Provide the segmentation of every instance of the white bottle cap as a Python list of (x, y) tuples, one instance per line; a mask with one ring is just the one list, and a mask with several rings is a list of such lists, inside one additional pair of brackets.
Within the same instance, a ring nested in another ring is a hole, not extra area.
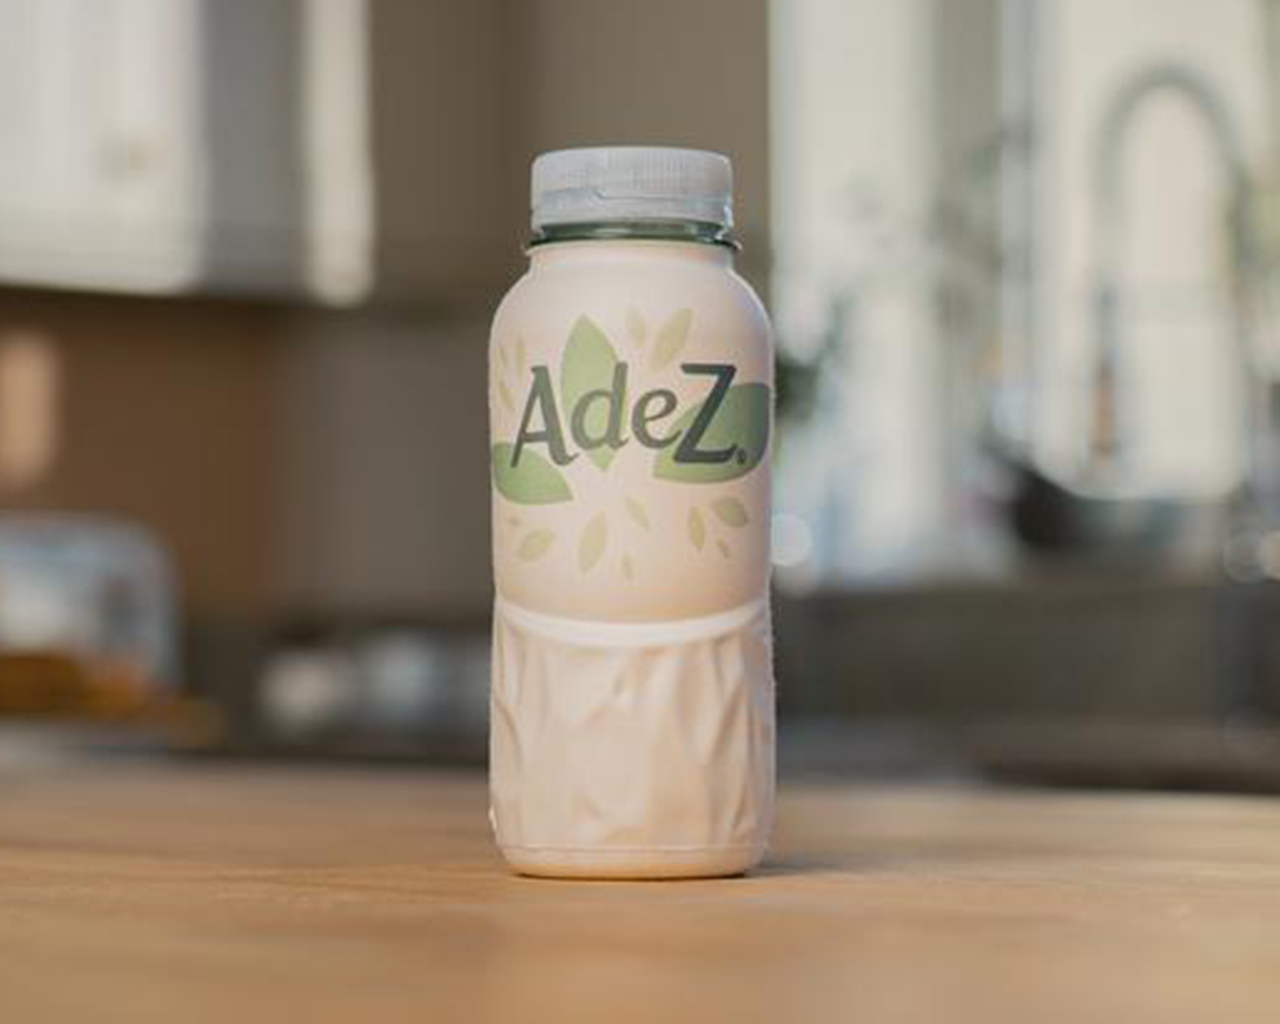
[(705, 151), (664, 147), (617, 146), (560, 150), (542, 154), (533, 162), (531, 195), (532, 225), (535, 232), (548, 225), (593, 222), (641, 221), (692, 221), (732, 227), (732, 166), (725, 155)]

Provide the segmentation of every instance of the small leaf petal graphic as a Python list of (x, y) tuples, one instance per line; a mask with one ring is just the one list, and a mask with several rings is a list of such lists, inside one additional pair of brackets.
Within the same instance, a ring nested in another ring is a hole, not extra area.
[(504, 408), (509, 412), (514, 413), (514, 401), (510, 390), (504, 381), (500, 379), (497, 383), (497, 388), (500, 400)]
[(731, 552), (727, 543), (722, 540), (717, 540), (717, 547), (720, 553), (724, 558), (729, 559), (731, 556)]
[(750, 519), (746, 508), (741, 501), (733, 497), (721, 497), (711, 502), (711, 508), (719, 520), (726, 525), (733, 528), (740, 528), (746, 526)]
[(638, 347), (642, 347), (647, 337), (648, 327), (644, 317), (632, 306), (626, 312), (626, 326), (627, 332), (633, 343)]
[(527, 363), (527, 356), (526, 343), (524, 337), (520, 336), (517, 341), (516, 357), (517, 369), (518, 374), (522, 379), (525, 374)]
[(637, 500), (632, 497), (628, 496), (624, 500), (625, 506), (629, 514), (634, 521), (646, 531), (650, 530), (650, 521), (646, 512), (642, 504)]
[(697, 550), (703, 550), (706, 538), (706, 531), (703, 517), (696, 507), (690, 509), (688, 521), (688, 533), (690, 541)]
[(508, 357), (505, 345), (500, 343), (501, 344), (496, 345), (496, 350), (501, 366), (505, 369), (508, 365)]
[(656, 342), (650, 362), (650, 370), (657, 371), (663, 369), (674, 361), (686, 344), (693, 311), (689, 308), (684, 308), (673, 315), (658, 333)]
[(524, 561), (534, 561), (544, 556), (554, 542), (555, 538), (554, 534), (548, 530), (539, 530), (530, 533), (519, 544), (517, 552), (520, 559)]
[(624, 578), (628, 581), (634, 581), (634, 570), (632, 562), (629, 556), (624, 556), (621, 567)]
[(586, 573), (596, 565), (604, 553), (607, 543), (607, 520), (605, 514), (601, 513), (592, 519), (583, 530), (579, 546), (579, 566), (581, 572)]

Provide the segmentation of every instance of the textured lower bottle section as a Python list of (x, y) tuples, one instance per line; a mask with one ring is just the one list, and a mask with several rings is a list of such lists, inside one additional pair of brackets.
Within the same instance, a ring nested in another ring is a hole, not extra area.
[(774, 781), (774, 701), (769, 614), (766, 601), (705, 620), (641, 626), (565, 622), (537, 616), (499, 601), (495, 611), (490, 770), (493, 825), (503, 853), (516, 869), (529, 874), (577, 877), (686, 877), (741, 873), (762, 857), (771, 823)]

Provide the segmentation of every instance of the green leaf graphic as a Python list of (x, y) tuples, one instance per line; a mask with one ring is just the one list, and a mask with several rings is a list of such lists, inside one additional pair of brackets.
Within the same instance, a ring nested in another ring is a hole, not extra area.
[[(590, 391), (609, 388), (613, 380), (614, 367), (618, 361), (615, 350), (603, 332), (594, 322), (584, 315), (579, 317), (573, 326), (564, 350), (561, 367), (561, 391), (566, 419), (585, 393)], [(590, 408), (584, 426), (593, 437), (601, 436), (607, 428), (608, 411), (606, 403), (597, 401)], [(602, 470), (607, 468), (617, 452), (606, 445), (587, 452), (588, 457)]]
[(695, 549), (700, 550), (704, 547), (706, 536), (706, 531), (703, 517), (696, 507), (690, 509), (688, 521), (688, 536)]
[[(680, 444), (670, 445), (659, 453), (654, 462), (653, 473), (658, 478), (677, 482), (698, 483), (715, 483), (741, 478), (758, 465), (767, 451), (770, 426), (771, 398), (769, 389), (764, 383), (751, 383), (731, 387), (699, 444), (701, 450), (718, 450), (734, 445), (737, 451), (724, 463), (679, 463), (674, 460)], [(693, 423), (700, 405), (687, 411), (674, 425), (673, 430), (683, 433)]]
[(607, 522), (605, 514), (601, 513), (592, 519), (583, 530), (579, 546), (579, 563), (580, 571), (584, 573), (593, 568), (600, 559), (604, 552), (607, 544)]
[(522, 379), (525, 375), (527, 360), (526, 342), (523, 336), (519, 336), (517, 342), (517, 373)]
[(544, 556), (553, 543), (555, 538), (554, 534), (548, 530), (538, 530), (530, 533), (523, 539), (518, 547), (517, 552), (520, 559), (526, 561), (534, 561)]
[(729, 559), (731, 556), (731, 552), (727, 543), (722, 540), (717, 540), (717, 547), (720, 553), (724, 558)]
[(551, 504), (572, 500), (572, 494), (564, 476), (556, 466), (538, 453), (526, 447), (522, 452), (519, 467), (512, 467), (514, 444), (503, 442), (492, 446), (492, 462), (495, 487), (508, 500), (522, 504)]
[(625, 507), (633, 520), (646, 531), (650, 530), (650, 522), (647, 514), (642, 504), (637, 500), (627, 495), (624, 499)]
[(647, 337), (648, 328), (645, 318), (632, 306), (626, 312), (626, 328), (629, 336), (634, 344), (638, 347), (643, 346)]
[(673, 315), (658, 333), (656, 342), (650, 361), (650, 370), (657, 371), (663, 369), (675, 359), (686, 344), (693, 311), (689, 308), (684, 308)]
[(746, 526), (750, 518), (744, 504), (735, 497), (722, 497), (711, 502), (711, 509), (723, 524), (735, 528), (740, 528)]
[(634, 568), (630, 556), (624, 556), (621, 565), (622, 574), (627, 581), (634, 581)]

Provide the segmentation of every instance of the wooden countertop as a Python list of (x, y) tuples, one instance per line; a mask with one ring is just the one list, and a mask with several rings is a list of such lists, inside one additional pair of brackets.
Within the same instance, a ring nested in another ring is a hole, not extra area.
[(481, 779), (427, 773), (158, 765), (0, 774), (0, 1020), (17, 1024), (56, 1022), (441, 1022), (823, 1021), (924, 1022), (1188, 1021), (1239, 1024), (1280, 1021), (1280, 800), (1219, 797), (1091, 795), (829, 786), (784, 790), (774, 860), (750, 879), (676, 883), (579, 883), (524, 880), (505, 873), (489, 841)]

